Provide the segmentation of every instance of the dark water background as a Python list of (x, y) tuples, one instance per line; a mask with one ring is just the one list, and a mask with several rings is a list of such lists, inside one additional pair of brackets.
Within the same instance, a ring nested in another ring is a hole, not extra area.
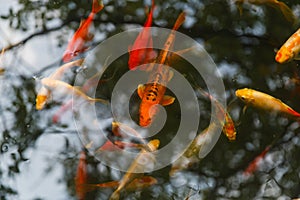
[[(0, 76), (1, 97), (0, 140), (1, 149), (0, 160), (0, 199), (76, 199), (74, 181), (80, 151), (82, 147), (70, 112), (65, 114), (60, 123), (54, 124), (51, 117), (59, 108), (59, 102), (51, 102), (43, 111), (36, 111), (35, 106), (36, 89), (41, 85), (32, 77), (44, 77), (48, 75), (61, 64), (61, 57), (72, 34), (78, 28), (81, 18), (87, 18), (91, 8), (91, 1), (8, 1), (0, 0), (0, 48), (10, 47), (1, 58), (1, 67), (5, 68), (5, 73)], [(291, 120), (252, 108), (247, 109), (246, 114), (240, 114), (244, 104), (238, 99), (228, 106), (237, 127), (237, 139), (232, 143), (222, 134), (213, 150), (197, 165), (183, 172), (179, 179), (170, 179), (168, 173), (170, 166), (150, 174), (158, 179), (158, 184), (142, 191), (123, 194), (128, 199), (153, 199), (183, 199), (192, 194), (191, 199), (288, 199), (300, 197), (299, 142), (299, 124)], [(287, 21), (279, 10), (264, 4), (257, 6), (250, 4), (242, 4), (243, 11), (242, 16), (233, 1), (225, 0), (179, 1), (156, 1), (156, 7), (153, 26), (171, 28), (180, 11), (187, 10), (187, 22), (178, 30), (201, 43), (214, 60), (222, 75), (226, 91), (227, 103), (235, 99), (234, 93), (236, 89), (247, 87), (263, 91), (280, 99), (299, 112), (300, 86), (298, 61), (293, 61), (287, 64), (279, 64), (274, 61), (275, 52), (299, 26), (299, 22), (292, 24)], [(144, 7), (150, 1), (104, 1), (105, 9), (95, 16), (93, 46), (115, 34), (133, 27), (140, 27), (145, 22)], [(122, 173), (102, 165), (91, 156), (87, 158), (89, 183), (95, 183), (121, 179)], [(109, 98), (109, 94), (118, 78), (128, 71), (126, 54), (113, 64), (119, 67), (113, 79), (103, 83), (100, 93)], [(243, 177), (243, 172), (251, 161), (270, 144), (274, 144), (260, 164), (258, 170), (248, 177)], [(88, 194), (86, 199), (106, 199), (112, 190), (98, 190)], [(300, 1), (284, 1), (293, 11), (297, 19), (300, 15)], [(210, 117), (208, 101), (202, 101), (208, 110), (201, 128), (205, 128), (205, 123)], [(178, 106), (167, 108), (168, 112), (177, 113)], [(187, 66), (182, 68), (183, 74), (192, 75)], [(162, 130), (172, 134), (171, 124)], [(132, 102), (138, 102), (137, 95), (132, 97)], [(107, 74), (108, 79), (114, 72), (109, 70)]]

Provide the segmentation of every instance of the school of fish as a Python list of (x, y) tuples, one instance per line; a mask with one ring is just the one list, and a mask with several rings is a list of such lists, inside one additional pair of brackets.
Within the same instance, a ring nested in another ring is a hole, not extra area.
[[(158, 105), (167, 106), (174, 103), (175, 98), (166, 94), (167, 85), (174, 75), (170, 63), (175, 62), (175, 56), (191, 51), (194, 47), (171, 53), (176, 40), (175, 33), (185, 21), (186, 16), (185, 12), (180, 13), (164, 44), (163, 49), (158, 52), (153, 49), (153, 41), (151, 29), (153, 17), (156, 5), (154, 0), (152, 0), (146, 21), (143, 27), (132, 45), (128, 47), (128, 70), (134, 70), (138, 69), (149, 73), (148, 83), (137, 85), (137, 93), (141, 100), (139, 107), (139, 126), (144, 127), (150, 127), (156, 116), (160, 114), (157, 109)], [(142, 172), (146, 165), (141, 162), (148, 155), (151, 162), (146, 164), (155, 164), (156, 160), (153, 152), (159, 149), (160, 141), (156, 139), (146, 140), (135, 130), (125, 124), (113, 121), (112, 126), (112, 132), (116, 140), (107, 140), (97, 149), (95, 153), (113, 151), (118, 151), (129, 148), (139, 150), (139, 153), (126, 172), (120, 180), (101, 183), (88, 183), (87, 151), (88, 145), (80, 153), (76, 175), (74, 180), (77, 198), (83, 200), (88, 192), (103, 188), (114, 188), (109, 199), (114, 200), (121, 199), (123, 191), (133, 191), (140, 190), (157, 184), (157, 178), (150, 176), (146, 176), (142, 173), (135, 173), (136, 168)], [(99, 74), (95, 74), (81, 89), (64, 81), (64, 75), (70, 73), (70, 69), (77, 67), (82, 68), (84, 64), (84, 58), (74, 60), (79, 55), (89, 49), (88, 42), (92, 41), (93, 35), (91, 28), (95, 15), (101, 11), (104, 7), (102, 0), (92, 0), (92, 9), (87, 19), (82, 21), (69, 43), (62, 57), (63, 64), (50, 75), (39, 80), (40, 88), (37, 93), (36, 102), (36, 109), (41, 110), (52, 101), (50, 97), (57, 96), (69, 99), (53, 117), (53, 122), (57, 123), (63, 113), (70, 109), (72, 103), (70, 95), (87, 103), (99, 102), (103, 104), (109, 104), (108, 100), (87, 96), (88, 91), (92, 84), (99, 84), (98, 78)], [(200, 131), (182, 154), (172, 165), (169, 173), (170, 177), (181, 171), (186, 170), (194, 164), (198, 163), (210, 152), (213, 141), (216, 142), (220, 134), (219, 127), (230, 141), (235, 141), (237, 134), (235, 123), (230, 114), (230, 109), (224, 107), (211, 95), (200, 88), (194, 88), (203, 96), (208, 98), (215, 106), (217, 119), (205, 129)], [(248, 106), (262, 110), (266, 112), (280, 114), (294, 120), (300, 121), (300, 114), (282, 101), (266, 93), (251, 88), (244, 88), (235, 90), (235, 95), (245, 103), (244, 112)], [(300, 46), (300, 29), (293, 33), (276, 53), (275, 59), (278, 63), (283, 64), (299, 58)], [(294, 23), (295, 17), (289, 7), (285, 4), (276, 0), (234, 0), (242, 15), (242, 4), (247, 3), (257, 5), (266, 5), (279, 10), (289, 23)], [(268, 145), (245, 169), (244, 174), (251, 175), (257, 168), (258, 162), (262, 160), (271, 149), (272, 145)], [(138, 143), (123, 141), (129, 135), (133, 135)]]

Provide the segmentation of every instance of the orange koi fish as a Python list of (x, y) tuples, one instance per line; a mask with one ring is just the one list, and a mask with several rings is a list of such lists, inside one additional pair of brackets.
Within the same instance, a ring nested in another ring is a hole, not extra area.
[(81, 187), (81, 185), (86, 184), (87, 178), (87, 174), (86, 157), (86, 153), (83, 151), (81, 151), (80, 156), (79, 162), (78, 164), (77, 171), (75, 179), (75, 186), (77, 198), (80, 200), (84, 200), (85, 199), (85, 195), (86, 191)]
[(219, 113), (217, 113), (222, 115), (218, 117), (222, 120), (219, 122), (223, 123), (223, 128), (222, 130), (223, 132), (230, 141), (232, 141), (236, 139), (236, 131), (234, 123), (230, 115), (226, 109), (212, 96), (207, 92), (203, 90), (203, 89), (199, 87), (198, 90), (199, 92), (205, 96), (206, 96), (211, 99), (211, 101), (215, 102), (216, 107), (217, 106)]
[[(124, 188), (127, 191), (134, 191), (141, 190), (145, 188), (149, 187), (157, 183), (157, 179), (151, 176), (142, 176), (144, 177), (137, 178), (135, 179)], [(105, 188), (117, 188), (120, 183), (120, 181), (113, 181), (109, 182), (96, 184), (85, 184), (81, 186), (87, 193), (96, 189)]]
[[(61, 79), (61, 78), (66, 70), (76, 66), (82, 66), (84, 59), (79, 59), (72, 62), (67, 63), (58, 68), (54, 73), (49, 76), (50, 79), (54, 79), (56, 80)], [(43, 85), (39, 90), (37, 94), (36, 101), (36, 109), (39, 110), (43, 109), (50, 95), (50, 91), (45, 87)]]
[(202, 158), (203, 158), (208, 154), (210, 149), (212, 145), (212, 141), (216, 141), (215, 138), (220, 136), (219, 135), (219, 126), (221, 126), (222, 125), (217, 123), (219, 122), (212, 122), (207, 128), (197, 135), (183, 154), (183, 155), (174, 162), (173, 161), (171, 169), (168, 175), (172, 176), (179, 171), (186, 169), (190, 167), (194, 164), (200, 162)]
[(294, 118), (298, 118), (300, 117), (300, 113), (297, 112), (287, 105), (285, 104), (280, 100), (269, 95), (252, 89), (245, 88), (243, 89), (239, 89), (235, 92), (236, 96), (246, 103), (246, 105), (248, 105), (268, 111), (285, 114), (286, 115)]
[[(153, 12), (155, 7), (154, 2), (154, 0), (152, 0), (152, 6), (150, 12), (142, 30), (137, 37), (133, 45), (133, 46), (128, 48), (129, 52), (129, 58), (128, 65), (130, 70), (134, 70), (140, 65), (145, 64), (156, 57), (156, 53), (153, 49), (153, 43), (151, 33), (151, 29), (148, 27), (151, 27), (152, 23)], [(147, 70), (144, 68), (139, 68), (142, 70)], [(143, 47), (142, 50), (138, 48)]]
[[(142, 176), (143, 176), (143, 173), (133, 173), (133, 171), (137, 171), (135, 170), (142, 171), (146, 166), (151, 166), (151, 163), (144, 163), (145, 159), (149, 161), (154, 163), (155, 162), (155, 158), (153, 154), (149, 154), (149, 152), (144, 149), (142, 149), (139, 154), (128, 169), (126, 173), (121, 180), (117, 188), (113, 193), (110, 198), (110, 200), (116, 200), (120, 199), (120, 194), (123, 189), (130, 184), (133, 180)], [(149, 142), (148, 145), (151, 149), (151, 152), (155, 151), (158, 149), (160, 141), (158, 139), (154, 139)]]
[[(144, 85), (138, 85), (138, 96), (142, 99), (139, 110), (139, 125), (145, 127), (151, 124), (153, 116), (157, 113), (157, 109), (154, 106), (158, 104), (165, 106), (172, 104), (176, 98), (169, 96), (165, 95), (166, 88), (165, 85), (169, 82), (173, 75), (173, 72), (163, 66), (166, 62), (169, 51), (173, 45), (175, 38), (175, 32), (181, 25), (185, 19), (185, 14), (186, 13), (182, 12), (177, 19), (171, 32), (164, 45), (164, 49), (160, 52), (157, 58), (155, 63), (151, 63), (149, 67), (152, 71), (148, 80), (148, 84)], [(160, 65), (155, 65), (156, 62)]]
[(293, 24), (295, 20), (295, 17), (291, 9), (284, 3), (277, 0), (235, 0), (235, 2), (238, 6), (238, 8), (240, 11), (241, 14), (242, 12), (241, 3), (247, 2), (251, 4), (260, 5), (266, 5), (274, 8), (275, 9), (279, 10), (283, 15), (287, 21)]
[(296, 58), (298, 55), (300, 51), (300, 27), (283, 45), (276, 54), (275, 59), (278, 63), (285, 63), (290, 61)]
[(43, 78), (41, 81), (41, 82), (45, 87), (53, 92), (54, 90), (58, 92), (60, 92), (65, 95), (66, 94), (72, 94), (77, 97), (82, 98), (90, 102), (96, 102), (107, 103), (107, 101), (102, 99), (100, 99), (92, 98), (83, 93), (82, 91), (75, 87), (69, 84), (62, 81), (52, 79), (48, 78)]
[(263, 152), (258, 155), (248, 166), (244, 172), (244, 175), (248, 176), (252, 174), (257, 169), (259, 161), (261, 161), (265, 156), (270, 149), (271, 146), (267, 146), (263, 151)]
[(102, 0), (93, 0), (92, 8), (92, 12), (91, 12), (86, 20), (80, 24), (80, 26), (74, 34), (71, 40), (68, 44), (66, 51), (64, 52), (63, 59), (64, 63), (69, 61), (78, 55), (78, 53), (82, 52), (86, 49), (85, 44), (86, 42), (91, 40), (92, 38), (91, 34), (89, 34), (89, 29), (91, 25), (94, 18), (95, 14), (102, 10), (104, 7)]

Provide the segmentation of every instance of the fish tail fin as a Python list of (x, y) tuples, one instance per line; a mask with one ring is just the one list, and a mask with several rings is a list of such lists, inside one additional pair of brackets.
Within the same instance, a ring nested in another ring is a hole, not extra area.
[(177, 30), (183, 23), (185, 20), (186, 13), (184, 12), (180, 13), (180, 14), (177, 19), (173, 27), (173, 30)]
[(152, 0), (152, 3), (150, 11), (149, 11), (147, 19), (144, 25), (144, 27), (150, 27), (152, 24), (153, 12), (155, 8), (154, 0)]
[(294, 116), (298, 118), (300, 118), (300, 113), (297, 112), (291, 108), (288, 108), (288, 111)]
[(103, 99), (97, 98), (90, 98), (88, 99), (92, 102), (97, 102), (105, 104), (109, 103), (108, 102), (108, 101)]
[(120, 198), (120, 192), (119, 191), (115, 191), (111, 196), (109, 200), (119, 200)]
[(101, 11), (104, 7), (102, 0), (93, 0), (92, 9), (92, 13), (96, 13), (95, 14)]

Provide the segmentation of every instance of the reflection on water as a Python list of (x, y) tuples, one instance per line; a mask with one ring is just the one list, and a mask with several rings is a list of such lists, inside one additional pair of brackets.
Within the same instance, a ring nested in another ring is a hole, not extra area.
[[(169, 173), (171, 165), (147, 174), (156, 179), (157, 183), (141, 190), (125, 191), (120, 195), (127, 199), (214, 199), (279, 199), (288, 199), (300, 197), (299, 172), (299, 162), (296, 158), (299, 151), (299, 124), (293, 120), (274, 114), (250, 107), (243, 112), (244, 104), (235, 98), (235, 90), (246, 87), (265, 92), (283, 101), (295, 110), (300, 112), (299, 72), (297, 60), (284, 64), (275, 63), (275, 52), (299, 26), (297, 19), (292, 25), (290, 18), (277, 5), (258, 0), (253, 3), (242, 1), (205, 1), (173, 1), (156, 2), (153, 22), (154, 26), (171, 28), (176, 18), (183, 9), (187, 12), (186, 22), (178, 31), (201, 43), (217, 65), (225, 86), (228, 110), (235, 123), (237, 131), (237, 140), (231, 142), (222, 133), (212, 151), (200, 161), (170, 178)], [(105, 165), (95, 157), (93, 152), (106, 141), (102, 138), (115, 139), (111, 124), (113, 117), (110, 106), (100, 103), (95, 103), (97, 109), (85, 102), (79, 102), (81, 106), (58, 99), (51, 97), (43, 110), (36, 110), (35, 105), (36, 94), (41, 85), (41, 79), (49, 76), (62, 64), (61, 59), (70, 38), (79, 25), (81, 18), (87, 18), (91, 8), (91, 2), (79, 1), (45, 1), (0, 2), (1, 27), (0, 32), (0, 48), (6, 50), (0, 57), (0, 68), (5, 69), (0, 75), (0, 89), (1, 93), (0, 106), (0, 199), (78, 199), (75, 181), (80, 154), (84, 147), (94, 149), (87, 152), (85, 160), (87, 177), (86, 182), (90, 184), (103, 183), (121, 179), (125, 173)], [(122, 31), (142, 26), (145, 20), (143, 1), (104, 1), (105, 7), (94, 19), (93, 27), (94, 37), (90, 45), (95, 46), (105, 39)], [(128, 54), (124, 54), (109, 64), (100, 80), (96, 81), (96, 92), (86, 89), (87, 93), (92, 97), (111, 100), (111, 93), (118, 80), (128, 71)], [(181, 115), (179, 103), (177, 99), (172, 105), (165, 107), (166, 116), (171, 116), (159, 134), (152, 138), (160, 138), (160, 149), (169, 143), (173, 138), (179, 125)], [(200, 78), (191, 64), (180, 58), (171, 61), (172, 67), (182, 74), (191, 84), (194, 89), (200, 86), (206, 88), (204, 77)], [(205, 129), (209, 123), (211, 112), (211, 102), (205, 97), (199, 96), (199, 104), (201, 119), (199, 123), (199, 132)], [(103, 68), (94, 70), (74, 68), (65, 73), (64, 80), (72, 85), (82, 73), (88, 77)], [(111, 188), (97, 188), (85, 194), (86, 199), (108, 199), (115, 189)], [(130, 113), (133, 120), (138, 121), (139, 97), (135, 92), (129, 99)], [(299, 6), (297, 1), (283, 1), (299, 19)], [(113, 154), (113, 158), (122, 164), (123, 157)], [(165, 43), (155, 34), (153, 41)], [(99, 126), (103, 129), (102, 137), (98, 135)], [(77, 118), (84, 119), (81, 123), (73, 123)], [(102, 66), (105, 65), (106, 58), (102, 58)], [(137, 154), (140, 149), (131, 150)], [(175, 95), (169, 90), (168, 95)], [(148, 73), (144, 77), (147, 82)], [(146, 2), (149, 7), (151, 1)]]

